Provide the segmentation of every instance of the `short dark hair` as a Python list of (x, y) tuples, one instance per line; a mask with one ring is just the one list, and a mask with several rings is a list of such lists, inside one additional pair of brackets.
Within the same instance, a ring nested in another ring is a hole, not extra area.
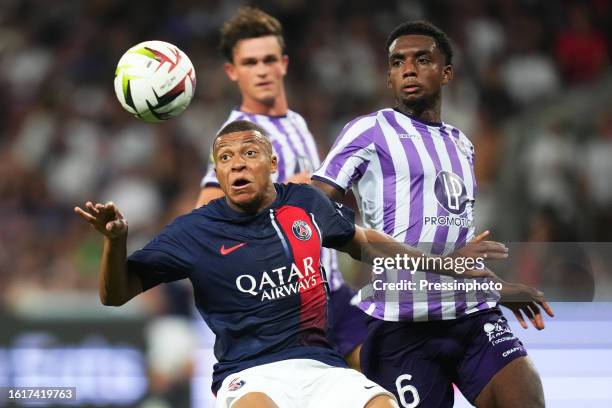
[(441, 30), (430, 22), (424, 21), (409, 21), (401, 24), (394, 29), (389, 36), (386, 42), (386, 51), (389, 52), (389, 48), (391, 45), (398, 37), (406, 35), (424, 35), (433, 38), (437, 46), (445, 57), (446, 63), (448, 65), (452, 65), (453, 52), (449, 37)]
[(229, 123), (226, 125), (218, 132), (213, 141), (213, 151), (216, 144), (217, 139), (222, 136), (227, 134), (245, 131), (255, 131), (260, 133), (264, 137), (265, 141), (266, 148), (269, 154), (272, 155), (273, 151), (269, 135), (262, 127), (255, 123), (250, 121), (244, 120), (238, 120)]
[(227, 61), (233, 62), (233, 51), (235, 46), (240, 40), (268, 36), (276, 36), (283, 53), (284, 49), (284, 42), (281, 23), (274, 17), (257, 8), (251, 7), (241, 7), (238, 11), (236, 15), (222, 25), (220, 32), (220, 48)]
[(226, 134), (239, 132), (244, 131), (256, 131), (262, 134), (264, 137), (269, 138), (268, 134), (262, 127), (255, 123), (250, 121), (244, 120), (238, 120), (229, 123), (222, 128), (217, 134), (215, 138), (216, 139), (221, 136)]

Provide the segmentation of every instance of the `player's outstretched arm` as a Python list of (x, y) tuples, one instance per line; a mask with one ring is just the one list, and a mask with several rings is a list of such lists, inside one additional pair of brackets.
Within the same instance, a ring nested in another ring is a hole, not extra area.
[[(356, 226), (355, 235), (349, 243), (338, 249), (349, 254), (355, 259), (372, 264), (375, 258), (396, 258), (396, 256), (404, 257), (405, 254), (410, 258), (422, 258), (421, 265), (427, 266), (431, 269), (423, 268), (429, 272), (459, 277), (473, 277), (488, 276), (490, 271), (470, 270), (460, 273), (446, 267), (450, 262), (428, 262), (428, 258), (434, 258), (434, 256), (425, 256), (422, 251), (397, 241), (388, 235), (376, 230)], [(489, 235), (489, 231), (485, 231), (459, 250), (452, 253), (447, 258), (456, 258), (461, 257), (475, 259), (500, 260), (508, 257), (508, 249), (504, 244), (493, 241), (485, 241), (484, 238)]]
[(74, 211), (104, 236), (104, 246), (100, 269), (99, 292), (101, 303), (108, 306), (120, 306), (143, 291), (142, 284), (139, 277), (134, 274), (130, 274), (126, 266), (128, 225), (125, 218), (112, 202), (104, 204), (98, 203), (94, 204), (88, 201), (84, 204), (85, 210), (75, 206)]

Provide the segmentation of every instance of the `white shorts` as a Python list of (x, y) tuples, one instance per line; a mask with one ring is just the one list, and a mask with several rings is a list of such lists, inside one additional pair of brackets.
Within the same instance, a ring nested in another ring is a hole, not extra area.
[(259, 392), (265, 394), (274, 401), (279, 408), (319, 408), (323, 407), (346, 408), (358, 408), (365, 407), (370, 400), (379, 395), (387, 395), (394, 399), (392, 394), (368, 379), (361, 373), (352, 369), (331, 366), (312, 359), (290, 359), (254, 367), (232, 374), (225, 378), (218, 392), (215, 408), (231, 408), (236, 400), (246, 394), (252, 392)]

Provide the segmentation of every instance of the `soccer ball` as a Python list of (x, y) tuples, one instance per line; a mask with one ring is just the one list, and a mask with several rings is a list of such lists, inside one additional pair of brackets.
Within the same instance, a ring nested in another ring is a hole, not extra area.
[(176, 116), (183, 112), (188, 106), (193, 96), (196, 82), (195, 71), (191, 62), (185, 53), (172, 44), (161, 41), (146, 41), (132, 47), (120, 58), (115, 73), (114, 86), (116, 95), (123, 108), (135, 116), (147, 122), (160, 122)]

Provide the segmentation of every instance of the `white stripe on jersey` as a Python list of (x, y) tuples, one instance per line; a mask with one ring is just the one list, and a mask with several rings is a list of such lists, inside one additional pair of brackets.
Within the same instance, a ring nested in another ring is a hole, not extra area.
[(271, 223), (275, 229), (278, 236), (282, 244), (284, 249), (287, 256), (290, 256), (291, 252), (287, 243), (282, 233), (280, 228), (277, 223), (273, 208), (272, 210), (270, 208), (269, 212)]

